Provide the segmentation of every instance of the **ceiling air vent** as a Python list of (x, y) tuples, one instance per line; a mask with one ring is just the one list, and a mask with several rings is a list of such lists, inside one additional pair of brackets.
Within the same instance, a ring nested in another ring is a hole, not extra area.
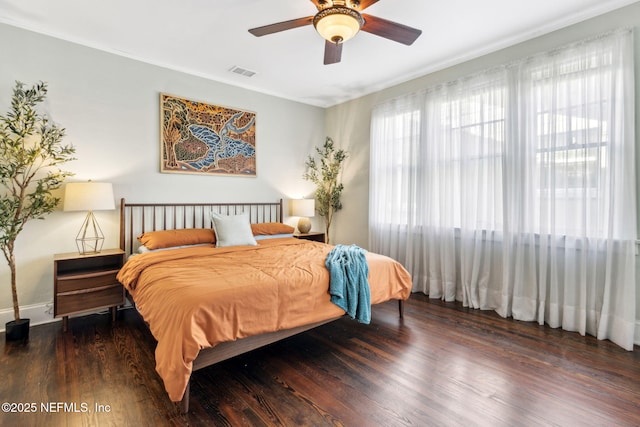
[(256, 72), (242, 68), (237, 66), (234, 66), (228, 70), (232, 72), (246, 77), (251, 77), (256, 74)]

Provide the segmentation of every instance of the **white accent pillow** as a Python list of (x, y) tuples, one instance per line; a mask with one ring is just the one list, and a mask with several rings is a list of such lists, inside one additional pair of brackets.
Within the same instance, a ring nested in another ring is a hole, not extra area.
[(236, 215), (223, 215), (216, 213), (211, 213), (211, 217), (213, 224), (214, 231), (216, 235), (216, 247), (220, 247), (246, 245), (250, 245), (255, 246), (257, 243), (253, 235), (250, 224), (248, 213), (244, 213)]

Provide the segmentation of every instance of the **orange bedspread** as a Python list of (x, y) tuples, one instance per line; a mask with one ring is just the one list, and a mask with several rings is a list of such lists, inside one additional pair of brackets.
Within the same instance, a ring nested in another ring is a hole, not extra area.
[[(131, 293), (138, 309), (158, 343), (156, 350), (156, 368), (172, 401), (180, 401), (188, 384), (193, 362), (200, 350), (217, 344), (267, 332), (291, 328), (337, 317), (345, 312), (329, 301), (329, 274), (324, 264), (326, 256), (333, 246), (291, 238), (259, 240), (259, 245), (218, 248), (204, 246), (146, 253), (131, 257), (118, 274), (118, 279)], [(408, 299), (411, 289), (411, 277), (400, 264), (387, 257), (367, 252), (372, 305), (392, 299)]]

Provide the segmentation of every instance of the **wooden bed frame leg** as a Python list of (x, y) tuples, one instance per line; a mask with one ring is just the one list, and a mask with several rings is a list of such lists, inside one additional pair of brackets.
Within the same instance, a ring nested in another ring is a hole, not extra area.
[(401, 318), (401, 320), (404, 316), (404, 301), (402, 300), (398, 300), (399, 318)]
[(190, 381), (189, 381), (185, 390), (185, 392), (182, 399), (180, 403), (180, 412), (183, 414), (187, 414), (189, 410), (189, 403), (190, 385)]

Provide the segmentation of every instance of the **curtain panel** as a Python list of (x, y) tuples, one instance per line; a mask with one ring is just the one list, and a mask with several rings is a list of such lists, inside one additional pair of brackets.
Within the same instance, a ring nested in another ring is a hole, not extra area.
[(467, 307), (496, 310), (501, 316), (530, 321), (611, 340), (626, 349), (633, 350), (636, 292), (635, 264), (636, 214), (633, 36), (631, 30), (620, 30), (383, 103), (372, 112), (371, 133), (369, 235), (371, 249), (400, 260), (413, 276), (413, 289), (447, 301), (460, 300)]

